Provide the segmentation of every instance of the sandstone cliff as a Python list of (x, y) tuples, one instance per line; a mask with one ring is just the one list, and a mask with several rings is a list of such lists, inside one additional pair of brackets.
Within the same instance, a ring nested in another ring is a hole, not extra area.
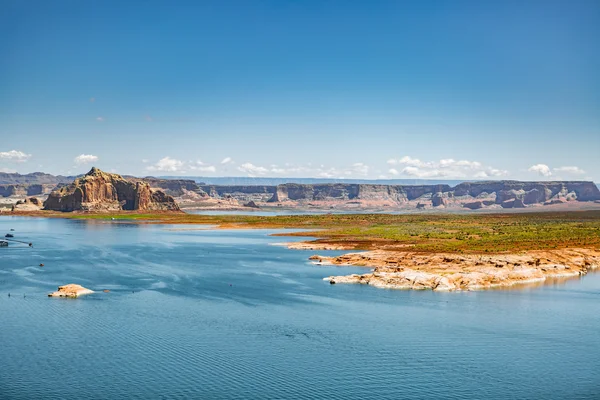
[[(291, 184), (279, 185), (271, 190), (267, 187), (260, 187), (261, 193), (275, 192), (267, 202), (291, 205), (317, 205), (354, 204), (365, 206), (392, 206), (422, 208), (433, 207), (462, 207), (473, 209), (495, 206), (505, 208), (522, 208), (532, 205), (544, 205), (558, 204), (568, 201), (600, 201), (600, 189), (592, 182), (539, 182), (493, 181), (491, 182), (468, 182), (459, 184), (453, 188), (447, 185), (414, 185), (410, 186), (398, 185), (344, 184), (319, 184), (315, 185)], [(247, 192), (245, 187), (237, 187), (235, 191), (228, 187), (212, 187), (208, 195), (213, 196), (217, 193), (230, 192), (234, 198), (246, 197)]]
[(88, 174), (75, 180), (72, 184), (52, 192), (44, 203), (44, 208), (48, 210), (63, 211), (69, 212), (83, 210), (105, 211), (128, 210), (179, 210), (178, 205), (172, 197), (159, 190), (152, 190), (147, 182), (140, 181), (134, 182), (125, 179), (119, 175), (106, 173), (96, 168), (92, 168)]

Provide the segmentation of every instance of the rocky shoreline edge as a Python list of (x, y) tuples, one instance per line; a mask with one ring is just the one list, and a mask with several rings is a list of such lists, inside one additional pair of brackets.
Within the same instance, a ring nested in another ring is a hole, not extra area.
[[(378, 288), (445, 291), (459, 291), (480, 290), (503, 287), (509, 287), (520, 284), (543, 282), (550, 278), (579, 277), (600, 266), (600, 250), (575, 248), (567, 249), (522, 252), (518, 254), (472, 255), (435, 253), (431, 254), (406, 251), (395, 251), (379, 250), (351, 253), (333, 257), (314, 255), (309, 258), (318, 265), (359, 266), (372, 268), (369, 273), (334, 276), (322, 278), (332, 284), (348, 283), (367, 284)], [(290, 248), (303, 248), (291, 244)]]

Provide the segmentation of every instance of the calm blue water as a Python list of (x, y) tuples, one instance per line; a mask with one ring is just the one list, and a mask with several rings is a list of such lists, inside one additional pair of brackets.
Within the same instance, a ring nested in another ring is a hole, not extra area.
[[(217, 399), (580, 399), (599, 398), (600, 342), (600, 274), (537, 288), (459, 293), (442, 293), (384, 290), (355, 285), (329, 285), (320, 278), (333, 274), (351, 273), (360, 269), (314, 266), (306, 261), (313, 252), (297, 251), (270, 245), (283, 239), (267, 235), (273, 231), (227, 231), (193, 230), (188, 226), (149, 226), (112, 223), (1, 217), (0, 233), (15, 228), (15, 237), (34, 242), (34, 248), (20, 247), (0, 248), (0, 399), (71, 398), (115, 399), (192, 398)], [(101, 292), (78, 299), (57, 299), (45, 297), (59, 285), (74, 282)]]

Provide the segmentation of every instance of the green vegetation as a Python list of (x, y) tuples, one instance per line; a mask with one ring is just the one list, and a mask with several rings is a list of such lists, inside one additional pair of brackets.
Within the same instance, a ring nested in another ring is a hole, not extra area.
[(310, 229), (309, 233), (286, 233), (281, 235), (310, 235), (328, 243), (344, 243), (359, 249), (373, 249), (377, 248), (404, 249), (426, 252), (446, 252), (493, 253), (565, 248), (569, 247), (600, 248), (600, 210), (556, 213), (455, 214), (415, 215), (367, 214), (341, 214), (278, 216), (273, 217), (240, 215), (225, 215), (215, 216), (178, 213), (148, 213), (144, 214), (128, 213), (104, 214), (61, 214), (59, 216), (80, 219), (109, 220), (130, 220), (140, 223), (181, 224), (214, 224), (226, 228), (295, 228)]

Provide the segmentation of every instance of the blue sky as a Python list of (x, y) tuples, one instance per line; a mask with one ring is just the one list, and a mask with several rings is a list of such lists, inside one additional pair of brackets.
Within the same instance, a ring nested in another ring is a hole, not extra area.
[(93, 165), (123, 174), (150, 175), (257, 176), (377, 178), (540, 179), (600, 179), (600, 1), (282, 1), (35, 1), (3, 0), (0, 9), (0, 170), (65, 174), (83, 173)]

